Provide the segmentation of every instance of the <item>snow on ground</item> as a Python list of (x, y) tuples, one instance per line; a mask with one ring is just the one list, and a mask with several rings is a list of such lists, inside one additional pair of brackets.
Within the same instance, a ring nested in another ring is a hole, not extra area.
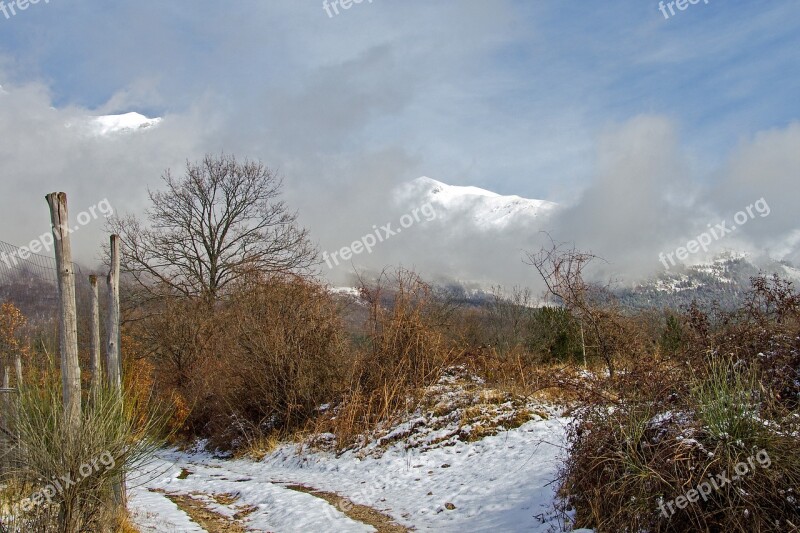
[[(244, 510), (251, 511), (244, 520), (248, 530), (283, 532), (314, 531), (337, 532), (366, 532), (374, 529), (347, 517), (342, 511), (313, 495), (289, 489), (287, 485), (301, 485), (335, 493), (388, 514), (400, 524), (422, 531), (449, 531), (544, 532), (559, 524), (554, 508), (556, 470), (562, 450), (566, 420), (562, 418), (530, 421), (515, 429), (474, 442), (457, 442), (450, 446), (420, 450), (395, 443), (380, 456), (359, 457), (355, 450), (339, 456), (326, 452), (300, 452), (297, 446), (285, 445), (260, 462), (221, 459), (205, 453), (164, 452), (154, 470), (165, 473), (141, 486), (130, 489), (130, 499), (135, 521), (143, 532), (203, 531), (188, 521), (188, 517), (162, 493), (203, 496), (220, 515), (231, 516)], [(234, 503), (224, 505), (213, 501), (209, 495), (231, 495)]]
[[(161, 469), (168, 468), (165, 474), (143, 485), (130, 490), (130, 506), (134, 521), (142, 532), (205, 531), (189, 521), (189, 517), (167, 498), (165, 494), (190, 495), (205, 501), (212, 510), (227, 517), (251, 511), (247, 517), (247, 529), (254, 531), (288, 532), (293, 531), (335, 531), (360, 533), (374, 530), (349, 519), (342, 513), (331, 512), (330, 505), (314, 496), (285, 488), (279, 484), (275, 484), (262, 466), (245, 460), (238, 461), (215, 459), (207, 454), (190, 455), (173, 451), (162, 454), (160, 462), (150, 468)], [(236, 498), (233, 504), (223, 505), (211, 499), (211, 495), (230, 495)]]
[[(299, 531), (366, 532), (390, 522), (420, 531), (530, 532), (559, 530), (559, 517), (554, 507), (557, 470), (564, 452), (566, 420), (557, 408), (486, 387), (483, 380), (471, 375), (465, 367), (453, 367), (434, 385), (426, 388), (416, 409), (376, 431), (343, 453), (334, 453), (333, 434), (318, 435), (302, 444), (283, 445), (259, 462), (221, 458), (205, 452), (162, 452), (157, 463), (130, 488), (135, 520), (144, 532), (194, 531), (182, 506), (196, 507), (236, 521), (253, 531), (295, 532)], [(357, 506), (366, 506), (385, 515), (379, 518)], [(327, 416), (336, 416), (336, 408), (326, 407)]]
[(182, 532), (192, 533), (204, 531), (184, 513), (171, 501), (161, 494), (152, 492), (143, 487), (133, 487), (128, 490), (129, 509), (131, 509), (132, 519), (143, 532), (173, 533)]
[(474, 442), (459, 442), (451, 446), (430, 449), (423, 451), (398, 445), (392, 447), (380, 457), (357, 458), (355, 452), (348, 452), (339, 457), (324, 454), (298, 455), (295, 448), (282, 448), (259, 465), (267, 469), (274, 479), (300, 481), (318, 489), (339, 492), (356, 503), (368, 505), (392, 515), (399, 523), (421, 530), (450, 531), (546, 531), (554, 519), (555, 476), (564, 435), (565, 419), (530, 421), (516, 429)]

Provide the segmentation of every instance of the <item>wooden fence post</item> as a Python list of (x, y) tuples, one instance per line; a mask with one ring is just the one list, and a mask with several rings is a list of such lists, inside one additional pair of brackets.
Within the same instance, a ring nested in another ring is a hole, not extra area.
[(110, 255), (111, 261), (110, 270), (107, 278), (108, 292), (107, 351), (107, 375), (110, 389), (117, 392), (121, 393), (120, 330), (119, 276), (120, 267), (119, 246), (121, 238), (117, 235), (110, 235)]
[(69, 239), (70, 230), (67, 209), (67, 195), (63, 192), (47, 194), (47, 202), (50, 206), (50, 219), (53, 226), (53, 236), (56, 252), (56, 267), (58, 271), (58, 293), (60, 302), (59, 332), (61, 340), (61, 376), (64, 398), (64, 412), (67, 422), (67, 426), (76, 436), (81, 423), (81, 368), (78, 359), (78, 321), (75, 300), (75, 274), (72, 263), (72, 245)]
[(59, 322), (61, 365), (64, 409), (67, 425), (72, 435), (76, 435), (81, 423), (81, 383), (78, 353), (77, 321), (75, 282), (72, 257), (66, 193), (50, 193), (46, 198), (50, 208), (52, 229), (54, 239), (60, 304), (60, 318)]
[(101, 339), (100, 338), (100, 315), (99, 302), (98, 279), (96, 275), (89, 276), (90, 286), (90, 302), (91, 324), (90, 350), (91, 368), (92, 374), (90, 387), (93, 395), (97, 393), (102, 385)]
[[(110, 270), (107, 278), (108, 292), (108, 315), (107, 334), (108, 338), (107, 349), (107, 375), (110, 389), (115, 393), (120, 402), (122, 401), (120, 340), (121, 339), (120, 322), (119, 284), (120, 262), (119, 248), (121, 238), (117, 235), (110, 235)], [(121, 507), (125, 507), (127, 500), (124, 474), (114, 481), (112, 487), (116, 504)]]
[(22, 386), (23, 381), (22, 360), (21, 355), (19, 347), (15, 354), (16, 383), (17, 389), (20, 390)]

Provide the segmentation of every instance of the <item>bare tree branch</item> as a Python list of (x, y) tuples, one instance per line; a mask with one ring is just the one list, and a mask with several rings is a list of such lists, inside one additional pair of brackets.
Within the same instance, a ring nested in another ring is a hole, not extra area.
[(280, 197), (282, 181), (276, 174), (259, 162), (237, 161), (235, 157), (223, 155), (207, 156), (198, 164), (187, 163), (185, 175), (179, 179), (167, 171), (163, 177), (165, 189), (149, 192), (151, 204), (144, 221), (132, 216), (111, 220), (109, 229), (123, 237), (123, 271), (137, 284), (150, 293), (166, 290), (185, 297), (199, 297), (211, 303), (223, 295), (226, 287), (249, 272), (292, 273), (308, 271), (316, 261), (316, 250), (311, 246), (306, 230), (298, 226), (296, 213), (290, 212)]

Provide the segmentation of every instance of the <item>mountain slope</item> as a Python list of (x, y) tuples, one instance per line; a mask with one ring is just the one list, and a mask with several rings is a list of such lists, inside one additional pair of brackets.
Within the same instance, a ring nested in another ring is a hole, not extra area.
[(118, 115), (110, 115), (94, 117), (91, 121), (92, 127), (96, 134), (101, 135), (107, 135), (116, 133), (136, 131), (156, 126), (161, 122), (162, 118), (155, 118), (151, 119), (138, 113), (132, 112)]
[(481, 188), (469, 186), (454, 186), (426, 177), (421, 177), (401, 187), (399, 194), (401, 199), (419, 204), (430, 203), (436, 210), (440, 218), (465, 218), (473, 221), (481, 227), (488, 228), (502, 229), (515, 224), (525, 224), (548, 215), (557, 207), (555, 203), (543, 200), (529, 199), (514, 195), (504, 196)]

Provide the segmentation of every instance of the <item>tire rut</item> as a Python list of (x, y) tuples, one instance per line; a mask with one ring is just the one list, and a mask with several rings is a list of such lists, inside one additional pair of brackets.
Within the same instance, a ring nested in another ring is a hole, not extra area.
[(302, 485), (285, 484), (284, 487), (288, 489), (309, 494), (324, 500), (341, 512), (353, 520), (374, 527), (378, 533), (405, 533), (413, 531), (413, 530), (396, 523), (392, 517), (369, 506), (357, 504), (348, 499), (333, 492), (323, 491)]

